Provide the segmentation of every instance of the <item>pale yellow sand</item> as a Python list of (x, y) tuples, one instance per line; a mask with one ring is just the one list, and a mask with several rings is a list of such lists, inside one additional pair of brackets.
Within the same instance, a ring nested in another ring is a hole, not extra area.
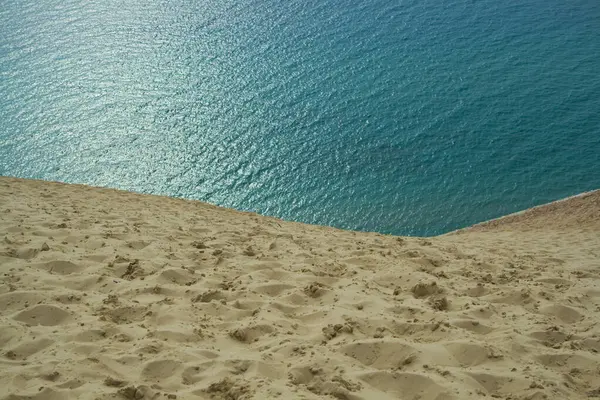
[(584, 399), (600, 396), (600, 195), (599, 191), (438, 238), (401, 238), (292, 223), (188, 201), (78, 186), (0, 177), (0, 399), (328, 399), (558, 399)]

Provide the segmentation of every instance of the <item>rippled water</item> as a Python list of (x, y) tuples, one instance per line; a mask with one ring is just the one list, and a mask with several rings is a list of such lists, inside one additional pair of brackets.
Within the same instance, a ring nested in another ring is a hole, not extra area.
[(286, 0), (193, 0), (145, 1), (3, 0), (0, 5), (0, 174), (83, 183), (198, 199), (221, 205), (305, 222), (389, 233), (421, 235), (437, 234), (600, 186), (600, 2), (587, 0), (404, 0)]

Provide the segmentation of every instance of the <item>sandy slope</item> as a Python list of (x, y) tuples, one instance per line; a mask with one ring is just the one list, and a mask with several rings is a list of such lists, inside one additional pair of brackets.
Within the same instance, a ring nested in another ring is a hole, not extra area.
[(598, 192), (440, 237), (430, 238), (401, 238), (292, 223), (188, 201), (77, 186), (0, 177), (0, 399), (329, 399), (514, 399), (583, 399), (600, 396), (600, 196)]

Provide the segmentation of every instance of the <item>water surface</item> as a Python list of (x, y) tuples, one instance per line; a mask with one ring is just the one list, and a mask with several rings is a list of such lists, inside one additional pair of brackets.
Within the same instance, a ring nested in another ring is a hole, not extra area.
[(4, 0), (0, 9), (0, 174), (81, 183), (197, 199), (224, 206), (305, 222), (397, 234), (432, 235), (600, 187), (600, 1), (516, 0), (441, 1), (437, 0), (289, 0), (196, 0), (146, 1)]

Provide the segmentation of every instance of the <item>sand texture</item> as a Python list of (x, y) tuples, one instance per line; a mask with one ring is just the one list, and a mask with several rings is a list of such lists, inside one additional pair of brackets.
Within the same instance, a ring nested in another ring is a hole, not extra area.
[(353, 232), (289, 222), (215, 207), (203, 203), (80, 186), (0, 177), (0, 399), (222, 399), (382, 399), (430, 400), (455, 399), (600, 399), (600, 194), (595, 192), (446, 235), (430, 238), (410, 238)]

